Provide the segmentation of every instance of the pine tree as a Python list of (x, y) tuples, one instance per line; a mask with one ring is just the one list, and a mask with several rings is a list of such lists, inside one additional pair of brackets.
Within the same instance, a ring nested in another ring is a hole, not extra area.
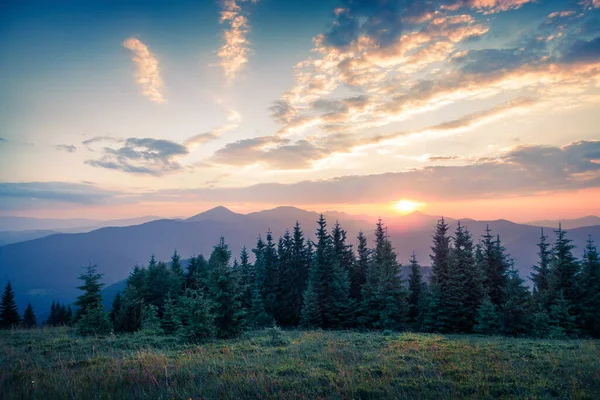
[(501, 310), (502, 326), (502, 330), (504, 334), (512, 336), (520, 336), (528, 334), (531, 330), (531, 321), (532, 301), (530, 292), (523, 279), (519, 276), (518, 272), (513, 266), (508, 273), (507, 285), (505, 289), (505, 302)]
[(566, 296), (560, 291), (554, 300), (550, 308), (550, 337), (556, 339), (562, 339), (573, 335), (576, 333), (575, 318), (572, 312), (572, 305)]
[(351, 277), (351, 285), (350, 294), (351, 298), (355, 300), (356, 304), (360, 304), (362, 300), (362, 288), (366, 282), (366, 277), (369, 266), (370, 251), (367, 244), (367, 240), (363, 232), (360, 231), (357, 238), (358, 239), (357, 254), (357, 259), (353, 266)]
[(581, 281), (582, 293), (582, 326), (586, 333), (596, 338), (600, 337), (600, 256), (594, 243), (590, 235), (587, 241), (582, 262), (582, 277)]
[(107, 313), (104, 311), (104, 307), (100, 304), (88, 306), (78, 322), (77, 327), (78, 334), (83, 336), (102, 335), (106, 335), (111, 333), (111, 325)]
[(422, 278), (421, 267), (418, 262), (415, 254), (413, 250), (410, 260), (411, 273), (409, 279), (409, 283), (408, 290), (409, 288), (408, 307), (408, 320), (412, 323), (416, 323), (419, 316), (420, 310), (419, 304), (422, 297), (423, 280)]
[(255, 280), (255, 274), (254, 267), (249, 261), (249, 256), (245, 245), (242, 249), (240, 256), (240, 263), (239, 267), (240, 271), (240, 283), (239, 281), (241, 295), (240, 300), (243, 308), (245, 312), (250, 313), (252, 308), (252, 296)]
[(176, 301), (181, 295), (185, 287), (185, 276), (181, 262), (181, 258), (176, 249), (172, 255), (170, 269), (171, 274), (170, 291), (172, 296)]
[(559, 224), (559, 229), (555, 231), (556, 235), (556, 241), (553, 248), (553, 259), (551, 264), (550, 287), (552, 302), (555, 306), (561, 294), (569, 305), (570, 314), (573, 316), (580, 314), (581, 308), (580, 303), (581, 289), (579, 283), (580, 264), (577, 259), (573, 256), (572, 251), (575, 247), (571, 243), (572, 241), (566, 237), (566, 230), (565, 232)]
[(450, 331), (467, 333), (472, 332), (484, 294), (481, 273), (476, 264), (473, 241), (469, 231), (465, 228), (459, 222), (455, 231), (454, 244), (451, 250), (447, 273), (447, 285), (442, 297), (445, 307), (442, 311), (447, 318), (446, 328)]
[[(304, 293), (304, 300), (301, 318), (301, 326), (305, 328), (315, 328), (322, 327), (323, 319), (319, 301), (319, 294), (316, 287), (318, 283), (318, 278), (314, 278), (309, 276), (309, 284), (307, 289)], [(311, 268), (311, 270), (316, 272), (316, 268)]]
[(89, 264), (84, 273), (83, 273), (77, 278), (83, 282), (83, 284), (77, 288), (85, 293), (77, 297), (77, 301), (75, 303), (79, 308), (77, 311), (79, 317), (84, 316), (88, 311), (92, 309), (96, 312), (99, 307), (103, 309), (101, 291), (104, 286), (100, 281), (103, 275), (103, 274), (97, 272), (97, 265)]
[(291, 299), (291, 308), (290, 325), (298, 325), (300, 321), (303, 302), (303, 294), (307, 287), (312, 255), (304, 238), (304, 235), (298, 222), (295, 223), (292, 238), (292, 261), (291, 268), (293, 272), (290, 274), (295, 281), (292, 285), (288, 285)]
[(211, 271), (211, 276), (210, 291), (213, 304), (212, 312), (216, 329), (217, 336), (221, 338), (227, 338), (234, 337), (240, 334), (244, 323), (244, 313), (242, 309), (240, 300), (241, 294), (237, 280), (229, 266), (231, 254), (223, 237), (221, 237), (219, 242), (214, 248), (209, 260), (209, 264)]
[(270, 317), (275, 318), (278, 310), (280, 297), (279, 274), (279, 262), (275, 244), (273, 240), (271, 231), (269, 230), (266, 237), (267, 242), (263, 252), (264, 256), (264, 279), (262, 282), (262, 293), (265, 310)]
[(427, 332), (442, 332), (445, 328), (445, 321), (444, 317), (441, 313), (441, 295), (439, 286), (435, 283), (431, 283), (423, 295), (421, 302), (422, 315), (420, 319), (421, 330)]
[(162, 315), (164, 308), (166, 294), (169, 293), (172, 286), (171, 273), (167, 265), (163, 261), (156, 262), (152, 259), (147, 269), (144, 290), (143, 292), (145, 303), (155, 305), (159, 311), (159, 316)]
[(346, 244), (346, 233), (337, 222), (331, 234), (331, 252), (327, 275), (330, 277), (328, 281), (326, 296), (324, 303), (323, 314), (325, 320), (330, 328), (334, 328), (348, 327), (354, 325), (353, 316), (354, 305), (350, 297), (350, 274), (354, 262), (354, 258), (351, 245)]
[(539, 249), (538, 253), (539, 259), (538, 263), (532, 267), (534, 271), (531, 275), (531, 278), (534, 284), (533, 293), (534, 301), (542, 308), (548, 310), (550, 305), (550, 296), (549, 292), (550, 286), (550, 269), (552, 258), (551, 245), (547, 241), (547, 237), (544, 233), (543, 227), (541, 231), (540, 241), (537, 245)]
[(73, 321), (73, 315), (71, 305), (68, 305), (67, 312), (65, 318), (65, 323), (66, 325), (70, 325)]
[(273, 325), (275, 322), (273, 318), (266, 313), (264, 305), (261, 294), (259, 292), (257, 288), (252, 291), (252, 304), (248, 321), (248, 325), (254, 328), (258, 329)]
[(161, 321), (160, 325), (163, 332), (168, 335), (177, 333), (181, 327), (180, 312), (176, 302), (171, 296), (170, 291), (165, 299), (163, 315)]
[(276, 322), (282, 326), (293, 326), (297, 323), (294, 305), (295, 297), (294, 288), (298, 283), (298, 272), (295, 268), (295, 263), (293, 251), (293, 240), (288, 230), (286, 230), (283, 237), (279, 238), (278, 249), (277, 249), (279, 264), (279, 288), (280, 298), (279, 307), (277, 307)]
[(8, 281), (3, 292), (0, 304), (0, 329), (10, 329), (18, 326), (21, 321), (19, 315), (11, 282)]
[(161, 321), (158, 315), (158, 308), (151, 304), (149, 304), (144, 307), (143, 311), (143, 315), (141, 327), (141, 330), (147, 334), (154, 335), (163, 333), (161, 327)]
[(432, 254), (430, 255), (432, 266), (431, 284), (435, 285), (437, 298), (434, 299), (438, 304), (438, 309), (430, 311), (430, 319), (432, 314), (437, 315), (437, 320), (434, 324), (436, 328), (435, 332), (447, 332), (450, 328), (450, 316), (452, 309), (455, 305), (450, 303), (448, 298), (449, 278), (451, 263), (451, 239), (448, 235), (448, 226), (443, 217), (438, 221), (433, 238)]
[(407, 295), (400, 278), (400, 267), (398, 263), (386, 230), (380, 218), (377, 224), (375, 235), (375, 247), (372, 253), (366, 280), (362, 293), (361, 316), (360, 321), (362, 325), (368, 328), (393, 329), (399, 329), (405, 321), (407, 306), (406, 300)]
[(477, 333), (490, 335), (493, 334), (498, 334), (500, 330), (500, 321), (496, 305), (490, 300), (489, 296), (485, 296), (479, 308), (475, 326), (474, 327), (474, 331)]
[(213, 317), (210, 311), (212, 307), (211, 302), (204, 296), (203, 291), (187, 289), (182, 298), (182, 312), (184, 324), (183, 332), (189, 342), (196, 343), (204, 342), (215, 336), (215, 329)]
[(33, 328), (37, 325), (36, 317), (32, 308), (31, 303), (28, 303), (23, 315), (23, 327), (28, 329)]
[(113, 327), (116, 331), (118, 331), (117, 326), (118, 317), (121, 312), (121, 306), (122, 300), (121, 293), (117, 293), (113, 300), (111, 310), (109, 314), (109, 318)]
[(57, 305), (55, 301), (52, 301), (48, 318), (46, 322), (46, 325), (51, 326), (57, 326), (58, 324)]
[(481, 267), (483, 271), (483, 282), (484, 288), (493, 304), (497, 307), (501, 307), (505, 300), (504, 297), (508, 276), (508, 272), (510, 264), (504, 248), (502, 245), (499, 237), (494, 238), (491, 234), (490, 226), (486, 226), (486, 232), (481, 243)]
[(200, 255), (191, 258), (189, 262), (187, 272), (185, 276), (185, 284), (187, 288), (194, 290), (198, 290), (202, 289), (204, 291), (208, 290), (209, 271), (208, 262), (201, 253)]

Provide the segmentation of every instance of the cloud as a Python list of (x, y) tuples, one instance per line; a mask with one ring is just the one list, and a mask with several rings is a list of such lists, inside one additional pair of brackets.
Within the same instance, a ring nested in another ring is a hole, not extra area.
[(576, 40), (561, 59), (565, 62), (571, 63), (578, 62), (589, 62), (596, 61), (600, 59), (600, 36), (595, 38), (588, 41), (582, 40)]
[(103, 147), (102, 150), (103, 156), (98, 159), (86, 160), (85, 163), (95, 167), (118, 170), (129, 173), (153, 175), (158, 176), (162, 175), (183, 169), (178, 160), (180, 157), (188, 154), (188, 149), (182, 145), (168, 140), (147, 138), (130, 138), (125, 140), (123, 145), (119, 148)]
[(227, 123), (209, 132), (199, 134), (191, 137), (185, 140), (184, 144), (190, 152), (194, 151), (196, 148), (210, 141), (217, 139), (224, 133), (238, 128), (241, 121), (241, 116), (238, 112), (233, 109), (229, 109), (227, 113)]
[(119, 197), (122, 193), (115, 191), (103, 189), (91, 184), (68, 183), (62, 182), (21, 182), (17, 183), (0, 183), (0, 210), (9, 210), (43, 206), (54, 203), (66, 203), (92, 205), (97, 204), (109, 204), (122, 201)]
[(73, 145), (69, 145), (61, 144), (60, 145), (56, 145), (55, 148), (60, 151), (65, 151), (71, 153), (75, 152), (77, 149), (77, 147)]
[(129, 38), (123, 42), (123, 46), (134, 53), (132, 60), (137, 66), (137, 70), (134, 76), (137, 82), (142, 88), (143, 94), (149, 98), (153, 102), (161, 104), (166, 102), (162, 92), (163, 82), (160, 76), (160, 71), (158, 61), (145, 44), (135, 38)]
[(224, 71), (226, 78), (231, 81), (248, 61), (249, 43), (247, 37), (249, 30), (248, 19), (243, 13), (242, 4), (250, 1), (254, 3), (258, 0), (222, 0), (222, 9), (219, 23), (228, 25), (223, 34), (223, 44), (217, 53), (220, 60), (220, 64)]
[[(246, 139), (231, 143), (220, 149), (214, 154), (210, 161), (218, 164), (240, 166), (259, 164), (267, 166), (271, 169), (311, 169), (314, 162), (324, 159), (334, 154), (346, 153), (361, 147), (377, 145), (393, 141), (401, 137), (418, 136), (427, 134), (448, 135), (468, 129), (474, 126), (484, 124), (511, 113), (518, 112), (538, 104), (537, 100), (526, 97), (521, 97), (506, 102), (491, 108), (419, 130), (393, 133), (384, 135), (332, 134), (315, 138), (310, 141), (302, 139), (294, 142), (289, 139), (281, 138), (277, 136), (268, 136)], [(331, 102), (322, 102), (317, 107), (329, 109), (339, 109), (345, 103)]]

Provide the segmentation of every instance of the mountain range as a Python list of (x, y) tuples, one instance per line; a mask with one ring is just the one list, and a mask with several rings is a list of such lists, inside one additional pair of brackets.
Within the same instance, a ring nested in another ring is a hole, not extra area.
[[(298, 221), (307, 238), (314, 238), (318, 214), (293, 207), (283, 207), (246, 214), (235, 213), (224, 207), (217, 207), (186, 219), (159, 219), (127, 226), (108, 226), (82, 233), (59, 233), (35, 239), (0, 246), (0, 286), (10, 279), (16, 294), (16, 299), (21, 311), (29, 300), (36, 310), (45, 311), (53, 300), (70, 304), (78, 294), (78, 276), (84, 266), (90, 263), (98, 264), (100, 272), (104, 273), (104, 282), (109, 286), (125, 279), (135, 264), (146, 265), (152, 253), (160, 260), (169, 260), (175, 248), (184, 259), (199, 254), (209, 255), (220, 236), (224, 236), (234, 256), (238, 256), (242, 246), (253, 248), (259, 235), (271, 230), (275, 240)], [(488, 224), (494, 233), (500, 235), (503, 243), (510, 253), (523, 278), (528, 278), (535, 260), (541, 227), (502, 220), (488, 221), (461, 219), (461, 223), (469, 229), (475, 238), (480, 238)], [(414, 250), (422, 265), (428, 265), (433, 229), (439, 217), (417, 212), (385, 220), (400, 262), (406, 263)], [(349, 241), (354, 244), (357, 233), (363, 230), (371, 243), (376, 221), (337, 212), (326, 212), (329, 228), (338, 221), (348, 233)], [(575, 254), (579, 257), (589, 234), (600, 240), (600, 225), (570, 229), (568, 235), (576, 246)], [(452, 233), (458, 220), (447, 218)], [(545, 229), (552, 241), (554, 236), (551, 229)]]

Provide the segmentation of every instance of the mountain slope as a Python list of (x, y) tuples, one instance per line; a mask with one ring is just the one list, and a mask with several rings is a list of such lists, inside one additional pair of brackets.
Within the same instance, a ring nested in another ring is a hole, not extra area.
[(570, 229), (583, 227), (590, 226), (600, 225), (600, 217), (594, 216), (587, 216), (580, 218), (575, 219), (555, 220), (539, 220), (530, 222), (527, 224), (542, 227), (547, 227), (555, 229), (559, 226), (559, 222), (562, 225), (563, 229)]
[[(238, 256), (242, 246), (253, 247), (259, 234), (263, 236), (270, 228), (276, 240), (287, 229), (292, 229), (296, 221), (300, 222), (307, 238), (313, 238), (318, 214), (295, 208), (279, 208), (243, 215), (220, 209), (208, 215), (212, 218), (196, 220), (158, 220), (134, 226), (102, 228), (88, 233), (72, 234), (57, 234), (38, 239), (0, 247), (0, 286), (10, 279), (13, 283), (20, 309), (30, 300), (38, 311), (47, 308), (52, 300), (71, 302), (78, 294), (76, 287), (79, 283), (77, 277), (82, 271), (81, 267), (93, 263), (97, 263), (107, 285), (123, 280), (136, 264), (145, 265), (153, 252), (159, 260), (168, 260), (176, 248), (184, 259), (201, 253), (208, 257), (221, 235), (225, 237), (234, 257)], [(523, 277), (528, 277), (535, 261), (540, 228), (506, 221), (476, 221), (467, 219), (462, 221), (472, 232), (476, 240), (482, 235), (488, 223), (495, 234), (500, 234), (503, 242), (513, 257)], [(424, 221), (416, 231), (406, 231), (406, 227), (395, 225), (388, 230), (401, 262), (406, 264), (413, 249), (422, 265), (430, 265), (429, 256), (435, 217), (419, 215), (417, 219)], [(340, 220), (341, 225), (348, 231), (348, 238), (353, 244), (359, 229), (365, 232), (371, 244), (376, 221)], [(575, 254), (580, 257), (587, 235), (591, 234), (600, 242), (600, 226), (573, 229), (569, 231), (569, 236), (577, 247)], [(215, 220), (216, 216), (224, 216), (225, 221)], [(456, 222), (451, 222), (451, 232), (455, 230)], [(335, 223), (329, 220), (329, 229)], [(554, 235), (548, 232), (551, 241)]]

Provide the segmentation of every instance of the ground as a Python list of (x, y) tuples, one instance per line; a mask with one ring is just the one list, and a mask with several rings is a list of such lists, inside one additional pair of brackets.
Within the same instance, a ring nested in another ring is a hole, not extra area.
[(184, 344), (176, 337), (139, 334), (93, 338), (79, 338), (68, 327), (0, 332), (0, 399), (106, 399), (129, 398), (172, 399), (302, 399), (360, 399), (407, 398), (414, 399), (555, 398), (600, 399), (600, 342), (589, 340), (556, 341), (494, 337), (398, 333), (376, 333), (266, 330), (248, 333), (239, 339), (219, 341), (201, 345)]

